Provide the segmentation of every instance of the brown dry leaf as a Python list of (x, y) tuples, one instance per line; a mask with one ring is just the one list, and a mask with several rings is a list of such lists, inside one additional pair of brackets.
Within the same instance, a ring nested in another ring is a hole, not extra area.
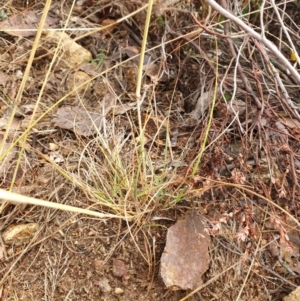
[(115, 105), (117, 97), (116, 96), (113, 92), (109, 91), (108, 90), (99, 104), (99, 108), (102, 113), (103, 116), (106, 116)]
[(183, 220), (179, 221), (168, 230), (166, 246), (161, 259), (161, 276), (165, 284), (168, 288), (179, 289), (187, 289), (194, 290), (202, 284), (202, 276), (208, 268), (210, 260), (208, 251), (208, 247), (210, 243), (210, 237), (205, 231), (200, 215), (193, 213)]
[(127, 104), (122, 104), (114, 106), (113, 113), (116, 117), (116, 115), (121, 115), (132, 109), (134, 109), (136, 107), (136, 103), (125, 103)]
[(29, 185), (25, 186), (20, 186), (14, 187), (12, 188), (12, 192), (19, 193), (17, 194), (29, 195), (38, 188), (36, 187), (38, 186), (32, 185)]
[[(0, 172), (1, 184), (4, 185), (11, 185), (12, 178), (15, 171), (16, 171), (16, 176), (15, 183), (19, 185), (24, 177), (26, 169), (26, 160), (22, 156), (20, 163), (21, 163), (18, 167), (17, 171), (15, 170), (16, 166), (16, 162), (19, 154), (19, 149), (11, 144), (13, 143), (5, 142), (3, 144), (3, 138), (4, 138), (2, 134), (0, 134), (0, 156), (2, 156), (6, 154), (4, 158), (0, 162)], [(12, 125), (9, 129), (11, 135), (16, 130), (13, 122)], [(7, 154), (5, 153), (9, 150)]]
[(89, 75), (94, 77), (95, 76), (99, 74), (99, 67), (97, 63), (95, 62), (85, 62), (80, 65), (79, 69)]
[[(6, 95), (6, 97), (13, 99), (15, 96), (17, 92), (17, 81), (16, 81), (18, 78), (17, 73), (13, 75), (9, 75), (5, 73), (0, 71), (0, 86), (3, 86), (4, 88), (1, 87), (1, 91), (2, 95)], [(1, 31), (1, 26), (0, 29)], [(4, 59), (3, 61), (5, 61)]]
[[(21, 125), (21, 120), (18, 118), (13, 118), (13, 119), (9, 127), (9, 132), (12, 133), (13, 133), (19, 130)], [(0, 118), (0, 129), (7, 129), (8, 124), (9, 124), (10, 117), (11, 116), (7, 115)], [(6, 110), (9, 112), (10, 112), (10, 110)], [(0, 140), (1, 142), (1, 138), (0, 136)]]
[(144, 70), (146, 75), (153, 79), (154, 82), (155, 77), (157, 80), (155, 81), (167, 82), (169, 78), (167, 74), (163, 72), (163, 71), (160, 65), (153, 62), (152, 62), (148, 64), (143, 66), (143, 70)]
[(108, 27), (104, 29), (106, 30), (103, 30), (103, 32), (105, 35), (110, 34), (108, 35), (112, 34), (113, 31), (117, 26), (116, 20), (108, 18), (106, 19), (105, 19), (101, 22), (101, 26), (106, 27)]
[(296, 128), (300, 129), (300, 122), (298, 120), (289, 118), (283, 118), (285, 119), (280, 119), (281, 123), (287, 126), (288, 127), (294, 129), (292, 128)]
[[(138, 65), (139, 63), (140, 58), (139, 53), (140, 55), (140, 51), (137, 47), (133, 46), (128, 46), (130, 47), (123, 48), (121, 51), (121, 53), (125, 53), (129, 58), (132, 58), (133, 62)], [(150, 63), (151, 59), (152, 58), (148, 55), (145, 55), (143, 64), (146, 65)]]
[(153, 137), (159, 133), (157, 132), (165, 132), (165, 131), (168, 127), (168, 120), (160, 118), (161, 117), (152, 116), (155, 114), (146, 114), (142, 113), (141, 115), (141, 119), (144, 127), (145, 127), (145, 132), (149, 137)]
[[(11, 35), (16, 36), (25, 37), (34, 36), (36, 32), (38, 25), (40, 21), (40, 15), (33, 11), (25, 11), (25, 13), (23, 14), (16, 15), (9, 18), (4, 21), (0, 22), (0, 26), (1, 30)], [(54, 18), (47, 16), (45, 23), (45, 26), (48, 27), (54, 24), (55, 24), (56, 20)]]
[(84, 136), (90, 136), (97, 133), (101, 129), (103, 125), (104, 119), (104, 115), (94, 112), (83, 109), (78, 107), (66, 106), (59, 108), (56, 114), (57, 117), (52, 119), (56, 126), (60, 127), (60, 128), (74, 131), (76, 134)]

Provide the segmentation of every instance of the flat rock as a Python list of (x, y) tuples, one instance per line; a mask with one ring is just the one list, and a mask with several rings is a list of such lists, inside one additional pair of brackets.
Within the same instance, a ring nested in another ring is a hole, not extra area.
[(161, 258), (161, 276), (167, 288), (188, 290), (187, 289), (193, 290), (200, 286), (203, 282), (201, 278), (209, 266), (210, 260), (208, 251), (208, 247), (210, 243), (210, 237), (205, 231), (204, 226), (201, 220), (201, 216), (195, 213), (192, 213), (183, 220), (179, 220), (176, 224), (170, 227), (167, 234), (167, 239), (165, 248)]
[(300, 286), (299, 286), (287, 296), (283, 298), (283, 301), (300, 301)]

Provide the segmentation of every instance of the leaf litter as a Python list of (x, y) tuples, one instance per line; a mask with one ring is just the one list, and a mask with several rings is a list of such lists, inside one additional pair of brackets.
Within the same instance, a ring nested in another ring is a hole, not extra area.
[[(42, 212), (39, 207), (1, 205), (3, 225), (0, 233), (9, 226), (25, 220), (45, 225), (44, 232), (36, 239), (37, 248), (10, 247), (7, 243), (0, 247), (8, 249), (8, 262), (0, 261), (1, 275), (9, 270), (9, 263), (17, 263), (5, 281), (15, 284), (17, 294), (28, 299), (42, 299), (47, 292), (50, 300), (63, 296), (83, 300), (99, 298), (100, 293), (108, 300), (179, 300), (187, 295), (186, 290), (196, 289), (203, 283), (203, 288), (199, 293), (202, 299), (235, 300), (240, 293), (241, 283), (245, 283), (243, 298), (280, 300), (298, 284), (292, 273), (299, 273), (299, 225), (287, 223), (288, 213), (296, 217), (299, 211), (299, 157), (298, 120), (287, 109), (275, 78), (270, 72), (269, 64), (256, 44), (235, 32), (235, 46), (247, 44), (237, 58), (247, 76), (248, 82), (237, 76), (227, 38), (220, 37), (220, 28), (215, 18), (208, 25), (205, 18), (210, 14), (207, 7), (196, 2), (172, 1), (156, 1), (150, 30), (143, 76), (144, 101), (138, 105), (135, 95), (137, 67), (145, 16), (145, 10), (123, 22), (113, 23), (138, 8), (144, 2), (105, 2), (101, 7), (94, 1), (79, 1), (65, 33), (48, 29), (43, 36), (8, 138), (2, 145), (6, 150), (29, 126), (32, 117), (41, 119), (29, 133), (18, 179), (13, 190), (53, 201), (106, 211), (145, 212), (142, 219), (132, 224), (128, 222), (92, 220), (52, 211)], [(28, 58), (39, 19), (42, 3), (33, 7), (38, 11), (27, 15), (23, 2), (7, 20), (1, 53), (2, 70), (0, 76), (1, 132), (7, 129), (6, 113), (12, 111), (15, 96)], [(125, 185), (139, 167), (137, 157), (139, 122), (144, 129), (145, 167), (146, 181)], [(20, 143), (1, 163), (5, 167), (1, 172), (1, 188), (9, 188)], [(63, 24), (70, 8), (54, 1), (48, 26)], [(61, 37), (62, 45), (46, 86), (39, 108), (35, 111), (36, 98)], [(205, 135), (209, 110), (213, 110), (212, 124), (196, 174), (191, 173)], [(296, 103), (300, 94), (287, 74), (287, 92)], [(217, 95), (216, 106), (212, 108), (212, 93), (217, 75), (221, 89)], [(203, 230), (202, 218), (192, 213), (196, 208), (205, 218), (211, 241)], [(266, 222), (274, 217), (281, 226), (268, 228)], [(84, 35), (99, 28), (99, 24), (110, 25), (107, 30)], [(264, 110), (258, 110), (253, 95), (264, 104)], [(94, 259), (103, 262), (101, 269), (93, 269)], [(36, 288), (31, 292), (23, 291), (28, 282)], [(298, 19), (288, 3), (286, 10), (294, 19)], [(190, 15), (198, 12), (201, 28)], [(65, 272), (59, 279), (51, 276), (59, 272), (58, 267)], [(9, 286), (0, 286), (5, 295), (10, 294)], [(29, 267), (36, 277), (31, 279), (27, 272)], [(249, 264), (255, 255), (255, 268)], [(16, 257), (14, 252), (24, 252), (23, 256)], [(251, 268), (251, 278), (247, 279), (247, 270)], [(217, 67), (214, 52), (219, 54)], [(271, 244), (277, 253), (269, 252)], [(21, 127), (14, 130), (15, 121)], [(161, 274), (157, 278), (161, 259)], [(58, 104), (67, 93), (71, 94)], [(142, 116), (136, 116), (139, 108)], [(299, 32), (296, 27), (290, 32)], [(198, 299), (195, 294), (190, 300)], [(49, 108), (53, 109), (43, 116)]]
[[(14, 15), (10, 17), (4, 21), (0, 22), (0, 28), (5, 32), (11, 35), (21, 37), (27, 37), (34, 36), (37, 30), (37, 27), (40, 21), (40, 15), (37, 14), (37, 12), (28, 10), (22, 14)], [(48, 28), (56, 23), (56, 19), (49, 16), (47, 16), (46, 19), (45, 24), (46, 28)]]
[(90, 136), (95, 134), (103, 128), (105, 120), (102, 114), (80, 108), (78, 107), (64, 106), (59, 108), (56, 113), (56, 117), (52, 119), (53, 125), (61, 128), (74, 131), (76, 134), (84, 136)]

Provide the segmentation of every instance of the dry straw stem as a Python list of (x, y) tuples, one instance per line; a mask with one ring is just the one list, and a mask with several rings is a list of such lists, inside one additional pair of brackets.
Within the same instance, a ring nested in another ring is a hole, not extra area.
[[(42, 30), (44, 26), (49, 9), (51, 4), (51, 0), (47, 0), (44, 8), (43, 13), (33, 45), (25, 71), (16, 97), (15, 102), (4, 136), (0, 145), (0, 153), (2, 153), (5, 141), (7, 141), (11, 125), (19, 104), (21, 100), (23, 93), (29, 74), (33, 61), (35, 54), (39, 44), (40, 38), (42, 34)], [(20, 164), (22, 155), (24, 150), (23, 146), (19, 152), (16, 166), (14, 170), (13, 177), (10, 186), (11, 190), (14, 185), (17, 174), (18, 168)], [(0, 163), (15, 145), (14, 142), (11, 147), (5, 152), (0, 159)], [(29, 131), (23, 134), (24, 141), (26, 141)], [(0, 212), (2, 211), (5, 204), (3, 203), (0, 207)], [(34, 110), (35, 112), (38, 106), (37, 102)], [(35, 114), (33, 114), (32, 117), (33, 118)]]
[[(206, 126), (204, 138), (201, 144), (201, 148), (196, 160), (195, 164), (194, 164), (191, 176), (193, 177), (196, 173), (198, 170), (200, 162), (204, 152), (206, 149), (206, 143), (208, 139), (209, 133), (210, 131), (213, 118), (213, 114), (216, 102), (218, 87), (218, 56), (216, 56), (216, 67), (215, 80), (215, 84), (213, 98), (210, 110), (209, 118), (207, 126)], [(217, 40), (216, 41), (216, 48), (218, 47)]]
[[(41, 100), (52, 69), (58, 56), (58, 53), (62, 43), (63, 35), (61, 35), (57, 46), (51, 62), (46, 74), (41, 88), (37, 99), (35, 103), (35, 106), (30, 120), (29, 127), (34, 123), (35, 116)], [(41, 20), (35, 40), (35, 43), (31, 51), (30, 55), (35, 54), (37, 45), (41, 36), (42, 31), (47, 17), (51, 2), (51, 0), (48, 0), (43, 11), (43, 15)], [(14, 185), (16, 177), (24, 150), (24, 143), (21, 148), (19, 152), (18, 159), (14, 172), (13, 178), (11, 182), (10, 189), (12, 189)], [(76, 2), (73, 3), (66, 21), (65, 26), (61, 32), (66, 32), (66, 27), (71, 17), (71, 13)], [(29, 74), (29, 70), (28, 65), (31, 67), (32, 61), (29, 59), (26, 70), (28, 69), (28, 74), (22, 78), (26, 81)], [(28, 131), (24, 136), (23, 142), (27, 140), (29, 133)], [(21, 87), (18, 92), (23, 93), (24, 86), (21, 85)], [(18, 97), (16, 104), (20, 103)], [(12, 118), (15, 114), (12, 114), (11, 117)], [(32, 59), (33, 60), (33, 56)]]
[(300, 84), (300, 76), (296, 69), (295, 69), (285, 57), (273, 43), (269, 40), (253, 30), (252, 28), (247, 25), (240, 19), (223, 8), (213, 0), (205, 0), (211, 7), (227, 18), (234, 22), (244, 30), (251, 36), (256, 39), (267, 47), (279, 60), (288, 70), (294, 77), (296, 81)]
[[(30, 124), (26, 130), (19, 136), (5, 152), (0, 155), (0, 162), (5, 158), (15, 145), (25, 137), (27, 137), (28, 134), (36, 124), (37, 124), (56, 107), (76, 91), (80, 89), (90, 82), (99, 77), (109, 72), (127, 62), (139, 56), (139, 53), (137, 55), (123, 62), (119, 63), (108, 69), (98, 74), (89, 80), (76, 87), (73, 91), (71, 91), (55, 103), (48, 109), (38, 118)], [(44, 10), (44, 12), (40, 22), (36, 37), (33, 45), (25, 72), (17, 95), (17, 99), (16, 104), (18, 104), (18, 99), (20, 100), (25, 86), (34, 57), (40, 38), (47, 15), (51, 2), (51, 0), (47, 0)], [(76, 41), (93, 34), (107, 29), (115, 24), (120, 23), (128, 19), (148, 7), (148, 3), (140, 8), (131, 13), (126, 16), (119, 19), (114, 23), (103, 27), (100, 27), (92, 31), (88, 29), (88, 32), (74, 39)], [(67, 26), (67, 21), (66, 26), (62, 29), (47, 29), (47, 31), (62, 31), (71, 30)], [(14, 116), (17, 109), (17, 105), (16, 105), (11, 115), (11, 120), (9, 120), (8, 127), (9, 128)], [(3, 139), (2, 144), (6, 141), (9, 131), (7, 130)], [(156, 48), (160, 47), (160, 44), (154, 48), (147, 50), (150, 51)], [(3, 145), (0, 146), (0, 150), (3, 149)], [(56, 51), (59, 50), (57, 46)]]
[[(39, 44), (40, 38), (42, 34), (42, 30), (44, 26), (49, 9), (51, 4), (51, 0), (47, 0), (45, 5), (38, 29), (28, 61), (18, 92), (16, 98), (14, 102), (14, 106), (3, 138), (0, 147), (0, 153), (3, 151), (4, 144), (8, 137), (11, 125), (19, 104), (21, 100), (26, 83), (31, 69), (35, 54)], [(16, 178), (18, 169), (24, 149), (21, 149), (19, 153), (16, 167), (14, 171), (13, 178), (11, 182), (11, 190), (13, 186)], [(24, 139), (26, 140), (27, 136), (25, 134)], [(38, 105), (36, 104), (35, 111)], [(1, 158), (0, 161), (1, 163)]]
[(138, 102), (141, 96), (140, 93), (141, 92), (142, 76), (144, 63), (144, 59), (146, 48), (148, 35), (149, 27), (151, 19), (151, 16), (153, 4), (153, 0), (149, 0), (148, 4), (148, 8), (147, 13), (145, 25), (143, 39), (142, 43), (138, 70), (136, 94), (138, 100)]
[(19, 143), (33, 128), (36, 125), (46, 116), (52, 111), (61, 103), (75, 92), (86, 86), (89, 82), (94, 80), (99, 77), (109, 72), (125, 63), (129, 61), (133, 58), (138, 57), (138, 55), (134, 56), (135, 57), (130, 58), (123, 62), (116, 64), (110, 68), (105, 70), (102, 72), (96, 75), (87, 81), (84, 82), (78, 86), (76, 88), (65, 95), (46, 110), (43, 114), (30, 124), (26, 130), (20, 135), (4, 153), (0, 155), (0, 162), (4, 159), (17, 143)]
[(56, 209), (64, 211), (78, 213), (96, 217), (103, 219), (108, 218), (115, 218), (129, 220), (132, 218), (129, 216), (125, 216), (110, 214), (106, 214), (86, 209), (79, 208), (68, 205), (50, 202), (22, 195), (1, 189), (0, 190), (0, 202), (5, 201), (11, 202), (17, 204), (25, 204), (41, 206), (49, 208)]
[[(84, 82), (68, 93), (56, 102), (50, 107), (39, 117), (20, 135), (5, 152), (0, 155), (0, 162), (6, 157), (16, 144), (22, 140), (33, 128), (36, 125), (56, 107), (69, 97), (75, 92), (86, 86), (90, 82), (123, 65), (130, 61), (139, 57), (139, 54), (131, 57), (126, 60), (116, 64), (109, 68), (94, 76), (89, 80)], [(187, 32), (187, 34), (180, 36), (165, 42), (165, 44), (170, 44), (185, 37), (187, 37), (192, 34)], [(132, 16), (148, 6), (148, 4), (130, 14)], [(161, 47), (161, 44), (158, 45), (147, 50), (146, 53), (154, 50)], [(102, 31), (113, 25), (107, 25), (109, 26), (101, 27), (94, 32)], [(80, 39), (91, 34), (90, 32), (75, 39), (75, 41)], [(115, 23), (119, 23), (127, 18), (125, 17), (120, 19)], [(194, 31), (199, 33), (199, 30)]]
[[(141, 116), (141, 108), (140, 108), (142, 101), (141, 94), (142, 76), (143, 72), (144, 60), (146, 49), (148, 34), (153, 4), (153, 0), (149, 0), (145, 25), (143, 38), (140, 56), (139, 61), (138, 72), (137, 76), (136, 89), (137, 111), (138, 118), (139, 122), (139, 129), (140, 133), (139, 136), (140, 140), (141, 150), (140, 150), (143, 167), (144, 176), (144, 180), (146, 180), (146, 164), (144, 150), (144, 136), (142, 123)], [(146, 90), (143, 95), (146, 96)]]

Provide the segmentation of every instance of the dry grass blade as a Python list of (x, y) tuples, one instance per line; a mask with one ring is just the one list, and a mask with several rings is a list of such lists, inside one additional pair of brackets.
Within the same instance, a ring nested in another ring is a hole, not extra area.
[(131, 216), (125, 216), (123, 217), (119, 215), (110, 214), (106, 213), (102, 213), (86, 209), (84, 209), (67, 205), (45, 201), (11, 192), (0, 189), (0, 198), (2, 202), (5, 201), (11, 202), (15, 204), (27, 204), (32, 205), (61, 210), (69, 212), (84, 214), (91, 216), (92, 216), (103, 219), (108, 218), (118, 218), (127, 220), (131, 220)]

